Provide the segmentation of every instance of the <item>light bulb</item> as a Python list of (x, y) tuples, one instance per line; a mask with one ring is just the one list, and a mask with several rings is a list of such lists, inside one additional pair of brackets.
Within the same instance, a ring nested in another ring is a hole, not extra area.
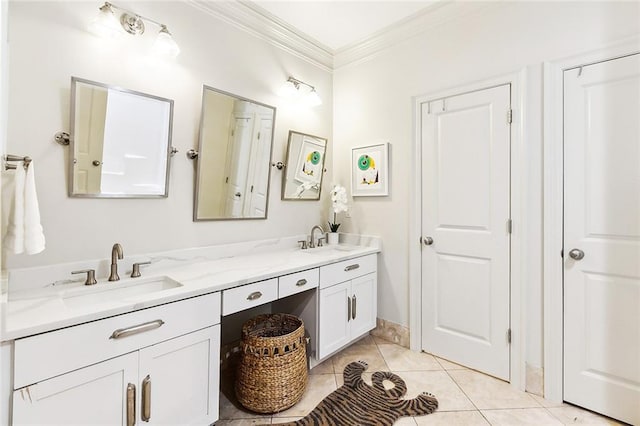
[(161, 29), (152, 48), (152, 55), (174, 58), (180, 53), (180, 49), (178, 45), (175, 41), (165, 25), (162, 25)]
[(312, 89), (305, 97), (305, 103), (309, 106), (313, 107), (318, 106), (322, 104), (322, 101), (315, 89)]
[(89, 23), (89, 31), (103, 38), (117, 38), (124, 34), (124, 31), (113, 10), (109, 3), (105, 3), (100, 9), (97, 16)]
[(282, 97), (291, 98), (296, 97), (299, 93), (298, 94), (298, 89), (293, 81), (289, 80), (287, 80), (281, 87), (278, 92), (278, 95)]

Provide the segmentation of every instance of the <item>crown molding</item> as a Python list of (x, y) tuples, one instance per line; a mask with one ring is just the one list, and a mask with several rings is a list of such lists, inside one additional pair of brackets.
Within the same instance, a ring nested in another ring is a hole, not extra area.
[(265, 10), (250, 2), (241, 0), (230, 1), (183, 0), (188, 4), (201, 11), (215, 17), (276, 46), (330, 73), (333, 69), (334, 51), (318, 42)]
[(493, 7), (501, 2), (477, 2), (473, 1), (461, 2), (448, 0), (436, 3), (400, 21), (377, 32), (370, 37), (337, 50), (334, 57), (334, 69), (356, 64), (372, 58), (386, 49), (418, 35), (470, 14)]
[(445, 0), (436, 3), (398, 22), (379, 31), (365, 39), (336, 50), (331, 49), (262, 8), (252, 1), (244, 0), (218, 1), (206, 0), (183, 0), (184, 2), (201, 11), (215, 17), (280, 48), (330, 73), (335, 69), (359, 63), (372, 58), (386, 49), (420, 34), (472, 13), (492, 7), (502, 2), (466, 1)]

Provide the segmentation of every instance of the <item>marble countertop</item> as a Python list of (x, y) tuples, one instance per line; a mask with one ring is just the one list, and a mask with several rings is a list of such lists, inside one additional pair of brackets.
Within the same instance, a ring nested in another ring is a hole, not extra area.
[[(7, 341), (91, 321), (218, 291), (304, 270), (381, 251), (379, 244), (360, 245), (342, 243), (338, 245), (304, 250), (288, 246), (270, 250), (237, 254), (211, 259), (202, 258), (182, 265), (162, 265), (142, 271), (143, 278), (126, 278), (114, 283), (102, 281), (92, 286), (84, 286), (82, 282), (76, 281), (62, 285), (25, 292), (18, 298), (4, 298), (0, 304), (0, 341)], [(109, 292), (115, 288), (132, 287), (164, 276), (179, 283), (178, 287), (115, 299), (109, 296)], [(69, 303), (69, 295), (76, 295), (95, 294), (87, 304)]]

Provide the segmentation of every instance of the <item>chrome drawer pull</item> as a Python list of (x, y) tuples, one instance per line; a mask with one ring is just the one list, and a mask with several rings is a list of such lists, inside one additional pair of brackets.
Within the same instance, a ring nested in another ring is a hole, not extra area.
[(136, 394), (136, 388), (134, 384), (129, 383), (127, 387), (127, 397), (126, 395), (127, 402), (127, 426), (131, 426), (135, 425), (136, 413), (135, 414), (136, 397), (135, 392)]
[(358, 264), (355, 264), (347, 266), (344, 269), (345, 272), (351, 271), (359, 268), (361, 266)]
[(251, 301), (259, 299), (262, 295), (262, 293), (258, 291), (251, 293), (246, 299)]
[(148, 331), (154, 329), (161, 327), (164, 323), (164, 321), (159, 319), (157, 320), (148, 322), (137, 325), (131, 327), (120, 329), (115, 330), (110, 337), (110, 339), (117, 339)]
[(302, 279), (297, 281), (296, 286), (303, 286), (307, 284), (307, 280), (306, 279)]
[(142, 382), (142, 410), (141, 417), (142, 421), (147, 422), (151, 419), (151, 380), (148, 374)]
[(355, 293), (352, 298), (352, 307), (351, 312), (352, 310), (352, 317), (350, 317), (354, 320), (356, 319), (357, 311), (356, 313), (357, 305), (357, 301)]

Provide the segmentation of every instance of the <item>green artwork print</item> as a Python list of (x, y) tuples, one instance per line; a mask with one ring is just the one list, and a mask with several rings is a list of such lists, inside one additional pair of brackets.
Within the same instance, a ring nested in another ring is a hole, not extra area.
[(379, 177), (374, 158), (368, 154), (364, 154), (359, 157), (358, 162), (358, 167), (361, 175), (360, 184), (365, 185), (373, 185), (377, 183)]
[(321, 158), (321, 154), (317, 151), (313, 151), (315, 152), (310, 153), (308, 159), (313, 165), (317, 165), (320, 162)]
[(387, 142), (363, 147), (357, 147), (352, 149), (351, 183), (352, 193), (353, 196), (384, 196), (388, 195), (388, 169), (389, 145)]
[(358, 167), (363, 171), (367, 170), (371, 167), (375, 168), (375, 163), (373, 159), (372, 158), (365, 154), (360, 157), (358, 163)]

